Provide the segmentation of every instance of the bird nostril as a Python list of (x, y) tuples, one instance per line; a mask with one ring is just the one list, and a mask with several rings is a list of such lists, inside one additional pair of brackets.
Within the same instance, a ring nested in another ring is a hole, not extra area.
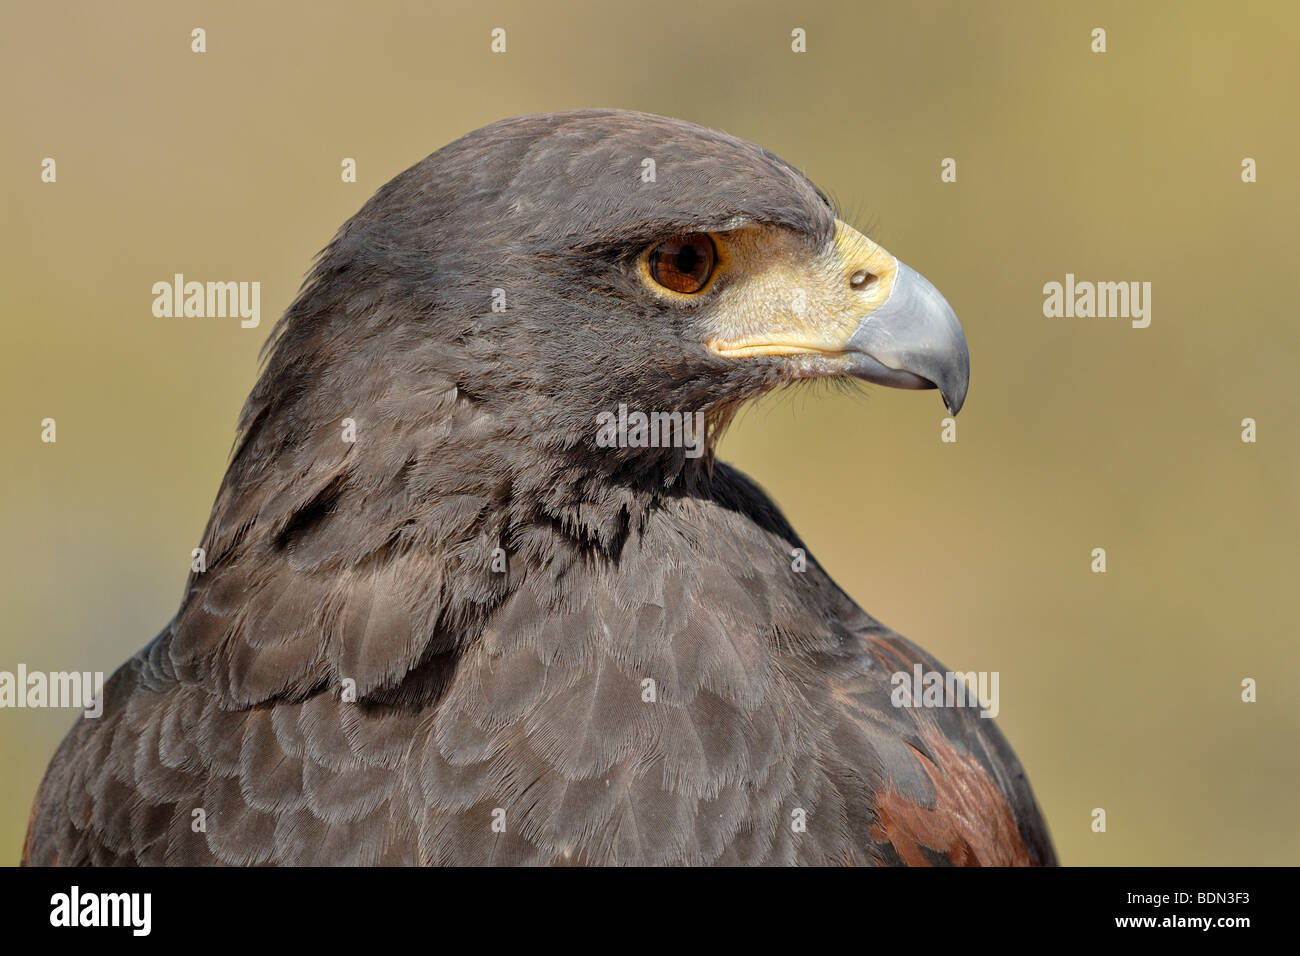
[(864, 269), (860, 269), (852, 274), (849, 281), (852, 288), (857, 291), (862, 291), (870, 287), (877, 280), (877, 276)]

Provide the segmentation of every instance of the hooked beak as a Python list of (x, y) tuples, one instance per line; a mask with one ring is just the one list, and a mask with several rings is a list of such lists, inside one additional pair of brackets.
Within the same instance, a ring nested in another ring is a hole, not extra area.
[(892, 288), (886, 301), (862, 318), (844, 346), (848, 357), (847, 369), (850, 375), (875, 383), (893, 387), (918, 389), (937, 388), (949, 412), (956, 416), (964, 403), (969, 381), (969, 352), (964, 334), (956, 315), (945, 299), (929, 281), (909, 267), (895, 259), (895, 273)]
[[(890, 387), (917, 389), (937, 388), (949, 412), (955, 416), (964, 404), (969, 382), (969, 353), (963, 330), (952, 308), (930, 282), (877, 244), (839, 220), (831, 243), (811, 259), (796, 247), (780, 247), (776, 252), (740, 250), (737, 257), (748, 255), (752, 261), (741, 262), (753, 275), (754, 290), (742, 296), (747, 306), (721, 318), (706, 347), (719, 356), (738, 360), (762, 356), (784, 357), (799, 377), (846, 375)], [(793, 288), (798, 290), (800, 307), (783, 307)], [(762, 304), (755, 320), (753, 303)]]

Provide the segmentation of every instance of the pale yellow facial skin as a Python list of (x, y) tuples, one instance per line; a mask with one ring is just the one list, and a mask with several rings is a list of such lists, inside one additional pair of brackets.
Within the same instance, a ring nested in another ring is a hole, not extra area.
[[(787, 230), (770, 226), (750, 226), (713, 234), (719, 255), (715, 276), (728, 276), (709, 308), (710, 334), (705, 346), (716, 355), (734, 359), (758, 356), (790, 356), (803, 354), (838, 357), (863, 318), (889, 298), (897, 272), (897, 259), (870, 239), (837, 219), (833, 242), (822, 253), (809, 258), (806, 241)], [(672, 298), (693, 298), (710, 295), (708, 287), (693, 297), (660, 290)], [(876, 277), (856, 285), (850, 280), (861, 272)]]

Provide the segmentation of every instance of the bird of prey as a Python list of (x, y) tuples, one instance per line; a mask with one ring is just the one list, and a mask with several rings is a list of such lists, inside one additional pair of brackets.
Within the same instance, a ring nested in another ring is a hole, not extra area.
[[(955, 313), (928, 281), (839, 218), (825, 195), (794, 167), (754, 144), (685, 122), (636, 112), (597, 110), (507, 118), (454, 141), (385, 184), (336, 235), (277, 327), (202, 541), (207, 567), (190, 575), (175, 619), (105, 684), (102, 717), (80, 719), (56, 753), (36, 797), (23, 859), (32, 865), (777, 864), (1054, 864), (1049, 834), (1017, 757), (977, 704), (931, 707), (898, 698), (895, 675), (944, 670), (934, 659), (863, 612), (830, 578), (759, 486), (713, 456), (717, 439), (740, 405), (783, 385), (832, 377), (938, 391), (953, 415), (967, 394), (969, 358)], [(662, 426), (648, 439), (641, 414)]]

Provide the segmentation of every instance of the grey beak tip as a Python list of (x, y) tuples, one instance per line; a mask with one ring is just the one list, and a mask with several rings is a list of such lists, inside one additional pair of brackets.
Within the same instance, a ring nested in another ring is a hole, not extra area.
[(941, 391), (941, 395), (950, 414), (955, 417), (963, 407), (967, 396), (969, 383), (969, 355), (963, 334), (961, 339), (960, 356), (957, 375), (946, 381), (938, 383)]

